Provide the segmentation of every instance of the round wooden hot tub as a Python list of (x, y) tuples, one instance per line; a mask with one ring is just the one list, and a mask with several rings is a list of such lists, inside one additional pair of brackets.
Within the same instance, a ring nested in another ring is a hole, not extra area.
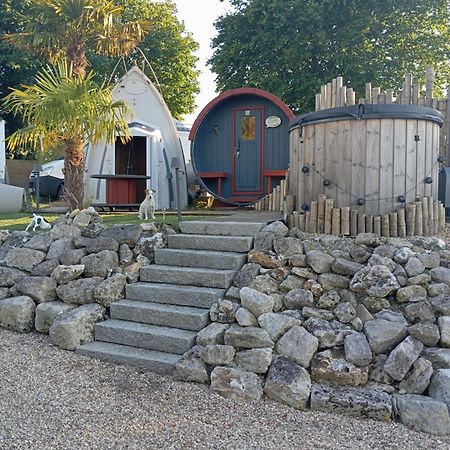
[(334, 200), (335, 207), (349, 207), (360, 212), (372, 215), (386, 214), (422, 197), (431, 197), (437, 201), (438, 189), (439, 153), (439, 129), (443, 123), (443, 115), (435, 109), (410, 105), (384, 104), (369, 104), (327, 109), (298, 116), (290, 122), (289, 193), (295, 197), (297, 211), (305, 210), (323, 194)]

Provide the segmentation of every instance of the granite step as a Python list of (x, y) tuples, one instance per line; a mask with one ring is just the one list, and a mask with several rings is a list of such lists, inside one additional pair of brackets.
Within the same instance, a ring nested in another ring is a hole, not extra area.
[(195, 343), (197, 333), (192, 331), (143, 323), (121, 320), (109, 319), (103, 322), (100, 322), (94, 325), (95, 340), (125, 345), (176, 354), (183, 354), (192, 347)]
[(247, 255), (242, 253), (224, 252), (200, 250), (180, 249), (172, 249), (164, 248), (164, 249), (155, 249), (155, 260), (156, 264), (165, 265), (202, 268), (238, 270), (246, 263)]
[(109, 362), (118, 364), (127, 365), (149, 370), (153, 372), (165, 375), (173, 375), (175, 365), (181, 357), (181, 355), (157, 351), (117, 344), (98, 341), (93, 341), (80, 346), (76, 349), (76, 353)]
[(228, 289), (231, 284), (237, 271), (231, 270), (210, 269), (202, 268), (179, 267), (164, 265), (149, 265), (141, 268), (140, 273), (140, 282), (164, 283), (182, 285), (201, 286), (206, 287)]
[(233, 236), (254, 236), (263, 228), (268, 224), (264, 222), (233, 222), (199, 221), (182, 221), (178, 224), (182, 233), (187, 234)]
[(224, 252), (246, 253), (253, 247), (253, 238), (245, 236), (220, 236), (188, 234), (174, 234), (168, 236), (168, 248), (175, 249), (209, 250)]
[(141, 322), (141, 323), (187, 330), (198, 331), (205, 327), (209, 322), (209, 310), (185, 306), (169, 305), (160, 303), (144, 302), (133, 300), (121, 300), (112, 304), (110, 308), (110, 314), (112, 319), (118, 319), (126, 321)]
[(185, 306), (189, 306), (208, 309), (215, 303), (224, 296), (226, 290), (222, 289), (183, 285), (177, 285), (161, 283), (140, 282), (131, 284), (125, 286), (126, 299)]

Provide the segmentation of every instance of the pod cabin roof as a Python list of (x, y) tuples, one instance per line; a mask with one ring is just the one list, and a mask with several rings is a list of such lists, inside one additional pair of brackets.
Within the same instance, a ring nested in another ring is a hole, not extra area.
[(271, 192), (286, 175), (289, 161), (289, 123), (295, 116), (288, 106), (277, 96), (258, 88), (240, 88), (226, 91), (215, 98), (200, 112), (193, 125), (189, 137), (191, 144), (191, 154), (193, 167), (201, 185), (215, 197), (226, 204), (244, 204), (253, 202)]

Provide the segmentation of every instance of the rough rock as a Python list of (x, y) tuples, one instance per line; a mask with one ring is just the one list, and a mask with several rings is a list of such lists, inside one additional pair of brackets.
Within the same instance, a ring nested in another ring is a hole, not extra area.
[(368, 365), (371, 363), (373, 355), (369, 344), (366, 337), (363, 333), (354, 333), (345, 337), (344, 344), (345, 356), (346, 360), (358, 367), (363, 367)]
[(275, 234), (272, 232), (267, 232), (261, 231), (256, 234), (254, 238), (254, 250), (263, 253), (267, 253), (273, 249), (273, 242), (275, 238)]
[(125, 274), (116, 273), (111, 276), (103, 281), (97, 286), (95, 287), (94, 294), (94, 298), (96, 302), (108, 308), (112, 303), (121, 299), (124, 297), (124, 289), (127, 282)]
[(115, 225), (104, 230), (102, 234), (103, 237), (110, 237), (116, 240), (120, 244), (118, 245), (127, 244), (130, 248), (134, 248), (137, 243), (143, 232), (142, 228), (138, 225), (128, 224), (118, 224), (120, 225)]
[(430, 382), (431, 377), (433, 373), (433, 368), (431, 362), (423, 358), (418, 358), (414, 363), (412, 370), (407, 374), (403, 380), (399, 385), (399, 394), (420, 394), (424, 393), (428, 386)]
[(274, 302), (273, 298), (263, 293), (251, 288), (247, 287), (243, 287), (240, 291), (240, 295), (241, 301), (242, 306), (248, 310), (257, 318), (262, 314), (268, 313), (273, 311)]
[(216, 367), (211, 373), (211, 389), (215, 392), (226, 398), (230, 398), (236, 400), (243, 400), (256, 402), (260, 400), (263, 393), (262, 382), (259, 376), (254, 373), (234, 368)]
[(275, 342), (291, 328), (296, 325), (301, 325), (301, 322), (299, 320), (289, 316), (285, 314), (277, 313), (266, 313), (258, 317), (258, 322), (260, 327), (267, 331), (272, 340)]
[(331, 290), (326, 292), (322, 295), (320, 297), (316, 302), (316, 306), (320, 308), (327, 309), (333, 309), (340, 301), (341, 300), (339, 295), (337, 291), (333, 290)]
[(29, 332), (34, 328), (35, 311), (36, 307), (34, 302), (29, 296), (18, 296), (16, 297), (12, 297), (0, 300), (0, 326), (9, 330), (21, 333), (25, 332)]
[(339, 348), (333, 348), (318, 353), (312, 358), (311, 365), (311, 377), (313, 381), (320, 383), (349, 386), (360, 386), (366, 384), (368, 380), (368, 367), (358, 367), (345, 359), (343, 350)]
[(107, 250), (103, 250), (100, 252), (95, 254), (91, 254), (86, 256), (81, 259), (81, 264), (85, 265), (85, 271), (84, 273), (86, 277), (99, 277), (106, 278), (118, 265), (118, 257), (117, 253)]
[(67, 238), (70, 240), (77, 237), (81, 236), (81, 230), (77, 227), (63, 223), (57, 223), (53, 225), (51, 231), (50, 229), (50, 234), (51, 238), (55, 241), (59, 240), (62, 238)]
[(299, 239), (291, 237), (276, 237), (273, 242), (273, 247), (275, 251), (279, 256), (283, 258), (287, 258), (295, 254), (299, 254), (303, 253), (303, 247), (301, 242)]
[(276, 293), (278, 292), (278, 285), (276, 281), (269, 275), (259, 275), (252, 280), (249, 286), (259, 291), (267, 294)]
[(240, 326), (245, 327), (249, 327), (249, 326), (253, 327), (258, 326), (258, 322), (256, 318), (248, 309), (240, 307), (236, 312), (235, 315), (235, 319)]
[(440, 296), (432, 298), (429, 298), (429, 302), (432, 306), (434, 312), (438, 315), (449, 316), (450, 314), (450, 296), (449, 296), (443, 295), (445, 296)]
[(213, 322), (206, 327), (201, 330), (197, 335), (196, 341), (197, 345), (201, 345), (203, 346), (217, 344), (224, 344), (224, 336), (225, 332), (229, 327), (229, 325), (215, 322)]
[(440, 332), (440, 345), (443, 347), (450, 347), (450, 316), (443, 316), (438, 319), (438, 323)]
[(288, 309), (300, 309), (306, 306), (314, 306), (314, 300), (312, 292), (304, 289), (293, 289), (286, 294), (283, 300), (284, 305)]
[(34, 268), (31, 272), (31, 276), (50, 276), (52, 272), (59, 264), (59, 263), (58, 259), (52, 259), (50, 260), (46, 260), (34, 267)]
[(429, 252), (425, 253), (422, 253), (417, 255), (417, 257), (425, 267), (427, 269), (431, 269), (440, 265), (441, 260), (439, 252)]
[(415, 338), (419, 340), (426, 346), (433, 347), (437, 345), (440, 339), (440, 335), (439, 328), (437, 325), (430, 323), (418, 323), (413, 325), (408, 328), (408, 333)]
[(425, 358), (431, 362), (434, 370), (441, 369), (450, 369), (450, 349), (438, 348), (427, 348), (423, 351), (421, 356)]
[(441, 295), (449, 296), (450, 294), (450, 286), (444, 283), (433, 283), (428, 286), (427, 290), (428, 296), (433, 297), (443, 296)]
[(401, 288), (397, 290), (396, 294), (396, 298), (397, 302), (404, 303), (402, 302), (418, 301), (423, 300), (427, 298), (427, 290), (419, 285), (413, 285), (407, 286)]
[(174, 373), (174, 379), (184, 381), (202, 383), (209, 383), (209, 376), (206, 368), (206, 364), (197, 356), (191, 351), (189, 351), (176, 363)]
[(429, 273), (430, 273), (432, 280), (437, 283), (443, 283), (449, 286), (450, 286), (450, 270), (449, 268), (441, 267), (436, 267), (432, 269), (431, 269)]
[(389, 355), (384, 366), (384, 371), (397, 381), (401, 381), (403, 379), (420, 355), (423, 349), (423, 343), (411, 336), (409, 336), (399, 344)]
[(379, 265), (374, 265), (372, 266), (367, 266), (356, 273), (350, 283), (350, 288), (356, 292), (370, 296), (382, 298), (385, 297), (393, 291), (400, 287), (397, 281), (391, 272), (385, 266)]
[(311, 381), (308, 372), (301, 366), (283, 356), (279, 356), (275, 358), (270, 367), (264, 387), (264, 393), (269, 397), (275, 400), (289, 405), (295, 408), (300, 409), (306, 408), (308, 402), (311, 389)]
[(104, 280), (98, 277), (93, 277), (91, 278), (84, 278), (72, 281), (65, 285), (61, 285), (57, 287), (56, 292), (58, 296), (63, 302), (82, 305), (94, 302), (94, 291), (97, 286)]
[(359, 246), (359, 245), (374, 246), (374, 247), (380, 245), (380, 237), (377, 235), (373, 233), (359, 233), (355, 238), (355, 244)]
[(315, 272), (319, 274), (326, 273), (331, 271), (331, 267), (334, 260), (334, 258), (327, 253), (315, 250), (307, 252), (306, 257), (307, 262), (312, 268)]
[(107, 250), (115, 252), (119, 251), (119, 245), (116, 239), (112, 237), (104, 236), (100, 236), (92, 239), (87, 239), (86, 244), (86, 250), (88, 254), (101, 252), (103, 250)]
[(337, 274), (331, 273), (322, 273), (318, 278), (318, 282), (322, 287), (324, 291), (345, 289), (349, 287), (350, 280), (345, 276)]
[(49, 233), (40, 233), (35, 235), (32, 238), (24, 244), (23, 247), (44, 252), (47, 253), (49, 249), (51, 244), (53, 241)]
[(413, 324), (419, 322), (428, 322), (432, 323), (435, 322), (435, 318), (432, 307), (429, 302), (425, 301), (415, 302), (407, 305), (404, 310), (404, 314), (406, 318), (409, 322)]
[(312, 334), (319, 339), (319, 348), (322, 349), (330, 348), (343, 345), (346, 336), (355, 332), (350, 326), (334, 320), (328, 321), (318, 318), (310, 318), (302, 325)]
[(36, 266), (42, 262), (45, 259), (46, 255), (44, 252), (38, 250), (34, 250), (27, 248), (14, 248), (10, 250), (5, 259), (5, 262), (8, 267), (10, 267), (29, 272)]
[(238, 304), (229, 300), (220, 300), (211, 306), (210, 311), (210, 315), (211, 321), (215, 322), (226, 323), (231, 323), (235, 321), (235, 314), (238, 308), (239, 308)]
[(305, 319), (312, 318), (318, 318), (323, 319), (329, 321), (334, 319), (334, 315), (332, 311), (324, 309), (314, 308), (308, 307), (304, 307), (302, 310), (302, 314)]
[(448, 409), (445, 403), (439, 402), (429, 397), (425, 396), (409, 394), (394, 396), (395, 408), (401, 422), (405, 425), (416, 430), (436, 435), (445, 435), (450, 433), (450, 419)]
[(42, 303), (36, 306), (35, 327), (38, 332), (44, 333), (48, 334), (50, 327), (54, 321), (55, 318), (60, 314), (76, 307), (76, 305), (67, 304), (63, 302), (57, 301), (52, 302)]
[(50, 302), (56, 300), (56, 282), (53, 278), (49, 277), (29, 277), (23, 279), (15, 286), (18, 291), (22, 294), (30, 297), (37, 303)]
[(55, 279), (58, 284), (65, 284), (77, 278), (82, 275), (85, 269), (85, 265), (58, 265), (52, 272), (51, 276)]
[(61, 265), (78, 265), (80, 262), (82, 257), (84, 257), (87, 253), (85, 248), (83, 247), (84, 248), (73, 249), (65, 251), (59, 255), (59, 261)]
[(389, 385), (395, 381), (384, 371), (384, 365), (387, 359), (387, 355), (381, 354), (374, 357), (374, 361), (370, 368), (369, 375), (369, 379), (374, 382), (382, 384)]
[(121, 244), (119, 250), (119, 263), (122, 265), (126, 265), (130, 264), (133, 260), (133, 253), (127, 244)]
[(376, 319), (371, 321), (367, 321), (364, 325), (364, 331), (367, 337), (373, 352), (377, 354), (380, 353), (384, 353), (394, 347), (406, 337), (408, 333), (406, 325), (381, 319)]
[(425, 268), (424, 264), (420, 261), (420, 259), (415, 257), (411, 257), (405, 265), (404, 267), (408, 277), (413, 277), (421, 274), (425, 272)]
[(347, 302), (343, 302), (338, 304), (334, 310), (334, 313), (337, 319), (342, 323), (350, 323), (356, 316), (356, 312), (354, 307), (351, 303)]
[(72, 239), (71, 237), (61, 237), (52, 243), (45, 259), (50, 260), (55, 259), (59, 259), (61, 255), (66, 252), (74, 249)]
[(434, 372), (429, 387), (429, 396), (433, 398), (438, 401), (445, 403), (450, 408), (450, 369), (439, 369)]
[(274, 344), (268, 333), (263, 329), (255, 327), (242, 327), (234, 325), (224, 332), (224, 341), (225, 345), (230, 345), (237, 348), (265, 348), (263, 347), (273, 348)]
[(275, 268), (283, 266), (286, 264), (286, 260), (277, 258), (262, 252), (252, 250), (248, 255), (248, 260), (249, 258), (250, 263), (256, 264), (263, 268)]
[(276, 349), (279, 354), (287, 357), (297, 363), (306, 368), (309, 367), (312, 358), (318, 347), (319, 340), (304, 328), (300, 326), (293, 326), (290, 330), (285, 333), (279, 340), (276, 346)]
[(207, 345), (203, 350), (201, 356), (203, 361), (207, 364), (214, 366), (227, 365), (231, 364), (234, 358), (236, 352), (234, 347), (229, 345), (213, 344), (211, 345)]
[(236, 353), (234, 360), (235, 365), (241, 369), (256, 373), (262, 374), (266, 373), (271, 362), (273, 353), (271, 348), (256, 348), (254, 349), (244, 350)]
[(275, 236), (279, 236), (283, 237), (287, 235), (289, 231), (289, 230), (283, 222), (279, 221), (276, 221), (271, 223), (264, 227), (261, 231), (264, 232), (270, 232), (274, 234)]
[(364, 267), (362, 264), (341, 258), (336, 258), (333, 262), (331, 268), (333, 272), (339, 274), (349, 276), (353, 276), (360, 270)]
[(360, 417), (365, 417), (385, 421), (389, 421), (392, 414), (392, 403), (391, 398), (387, 393), (373, 390), (348, 387), (335, 387), (317, 384), (313, 384), (311, 392), (311, 409), (316, 410)]

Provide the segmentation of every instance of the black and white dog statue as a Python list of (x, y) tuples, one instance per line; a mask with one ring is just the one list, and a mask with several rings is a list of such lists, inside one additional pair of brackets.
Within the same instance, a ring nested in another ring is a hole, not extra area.
[(42, 230), (47, 230), (51, 229), (51, 225), (43, 216), (33, 213), (33, 216), (30, 222), (24, 231), (28, 231), (33, 226), (32, 231), (36, 231), (36, 228), (40, 228)]

